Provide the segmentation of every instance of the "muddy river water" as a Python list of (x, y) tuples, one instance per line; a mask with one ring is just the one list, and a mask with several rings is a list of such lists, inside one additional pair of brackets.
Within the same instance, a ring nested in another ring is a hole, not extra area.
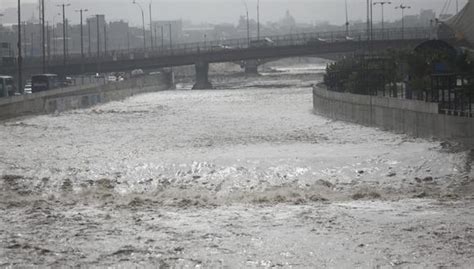
[(242, 75), (213, 75), (216, 90), (191, 91), (186, 83), (178, 85), (178, 90), (150, 93), (86, 109), (48, 115), (20, 118), (0, 123), (0, 267), (38, 266), (43, 267), (84, 266), (93, 267), (231, 268), (468, 268), (474, 264), (474, 178), (471, 165), (474, 154), (452, 143), (419, 139), (329, 119), (313, 114), (311, 84), (321, 82), (324, 63), (315, 61), (273, 63), (258, 77), (246, 77)]

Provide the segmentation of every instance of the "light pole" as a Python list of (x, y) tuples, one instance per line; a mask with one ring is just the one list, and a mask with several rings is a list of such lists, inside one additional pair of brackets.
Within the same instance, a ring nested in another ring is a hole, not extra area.
[(149, 5), (149, 9), (150, 25), (150, 31), (151, 47), (149, 48), (153, 49), (154, 47), (154, 42), (153, 31), (152, 14), (152, 2), (150, 1)]
[(370, 32), (371, 38), (373, 41), (373, 0), (370, 0)]
[(24, 91), (22, 80), (22, 42), (21, 15), (21, 0), (18, 0), (18, 8), (17, 6), (18, 14), (18, 41), (17, 45), (18, 49), (18, 57), (17, 62), (18, 68), (18, 89), (22, 94)]
[(367, 8), (366, 6), (367, 10), (366, 9), (367, 17), (367, 39), (369, 45), (370, 41), (369, 43), (370, 39), (370, 0), (367, 0)]
[(164, 25), (161, 25), (161, 48), (163, 51), (164, 47)]
[(257, 0), (257, 39), (260, 40), (260, 0)]
[(412, 6), (408, 6), (401, 4), (399, 4), (401, 5), (394, 8), (396, 9), (400, 9), (402, 14), (402, 41), (404, 38), (404, 10), (406, 9), (410, 9), (411, 7)]
[(99, 21), (100, 15), (98, 14), (96, 14), (96, 23), (97, 39), (97, 57), (98, 61), (100, 57), (100, 25)]
[(39, 4), (40, 10), (40, 19), (41, 31), (42, 51), (42, 69), (43, 73), (46, 73), (46, 40), (45, 21), (45, 5), (44, 0), (40, 0), (40, 6)]
[(72, 4), (60, 4), (62, 5), (57, 5), (58, 7), (62, 7), (63, 23), (63, 68), (64, 66), (63, 72), (67, 71), (66, 70), (67, 55), (66, 54), (66, 20), (65, 7), (67, 7), (71, 5)]
[(246, 10), (246, 15), (247, 31), (247, 38), (248, 46), (250, 46), (250, 30), (249, 15), (248, 6), (245, 0), (242, 0), (242, 4), (243, 3)]
[(393, 2), (387, 1), (381, 1), (379, 2), (374, 2), (373, 5), (380, 5), (381, 7), (381, 20), (382, 26), (381, 24), (382, 30), (382, 40), (384, 37), (384, 5), (389, 5)]
[(346, 30), (346, 37), (350, 36), (349, 35), (349, 25), (348, 10), (348, 5), (347, 0), (345, 0), (345, 7), (346, 23), (345, 22)]
[(84, 35), (83, 30), (83, 13), (88, 11), (88, 9), (80, 9), (75, 11), (80, 13), (80, 32), (81, 38), (80, 36), (81, 50), (81, 56), (82, 62), (84, 59), (84, 44), (83, 39)]
[(142, 25), (143, 31), (144, 47), (144, 53), (146, 50), (146, 35), (145, 24), (144, 11), (141, 5), (137, 2), (135, 1), (137, 0), (133, 0), (133, 4), (136, 4), (140, 9), (142, 17)]
[(169, 39), (170, 51), (172, 48), (172, 25), (173, 24), (169, 23)]

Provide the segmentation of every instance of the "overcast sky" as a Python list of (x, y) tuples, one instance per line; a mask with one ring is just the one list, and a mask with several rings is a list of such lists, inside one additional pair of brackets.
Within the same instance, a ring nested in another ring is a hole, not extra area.
[[(245, 14), (244, 0), (152, 0), (152, 13), (155, 20), (181, 19), (190, 20), (196, 23), (204, 22), (215, 23), (225, 22), (236, 23), (240, 15)], [(284, 16), (285, 11), (289, 10), (298, 22), (313, 22), (328, 21), (332, 23), (342, 24), (345, 20), (344, 0), (260, 0), (261, 6), (261, 22), (274, 21)], [(113, 20), (123, 19), (137, 25), (141, 23), (141, 14), (138, 7), (132, 4), (132, 0), (46, 0), (48, 8), (47, 17), (60, 11), (56, 4), (63, 3), (71, 3), (71, 7), (68, 8), (69, 18), (74, 22), (78, 21), (78, 16), (72, 10), (83, 8), (90, 9), (89, 14), (105, 14), (108, 21)], [(417, 13), (422, 9), (433, 9), (439, 14), (446, 2), (451, 2), (450, 9), (451, 14), (456, 10), (455, 0), (406, 0), (402, 2), (413, 7), (405, 13)], [(356, 20), (365, 18), (365, 6), (366, 0), (348, 0), (350, 20)], [(393, 0), (393, 4), (385, 8), (386, 20), (392, 20), (400, 17), (400, 11), (393, 8), (403, 1)], [(250, 17), (255, 19), (257, 0), (245, 0), (249, 9)], [(16, 6), (17, 0), (0, 0), (0, 9)], [(148, 8), (149, 0), (136, 0), (141, 3), (146, 13), (146, 20), (148, 20)], [(380, 20), (380, 6), (374, 9), (374, 20)], [(22, 0), (22, 3), (37, 3), (39, 0)], [(468, 0), (458, 0), (461, 7)]]

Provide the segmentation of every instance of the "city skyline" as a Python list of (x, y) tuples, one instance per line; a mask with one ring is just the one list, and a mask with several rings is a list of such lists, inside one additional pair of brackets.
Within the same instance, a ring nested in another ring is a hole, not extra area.
[[(213, 0), (202, 1), (176, 0), (168, 1), (152, 1), (152, 15), (154, 20), (170, 20), (179, 19), (199, 24), (204, 23), (214, 24), (223, 23), (237, 23), (240, 16), (245, 15), (245, 7), (242, 0), (223, 0), (219, 1)], [(319, 1), (312, 1), (306, 0), (292, 1), (280, 0), (276, 1), (268, 0), (261, 0), (261, 22), (264, 23), (277, 21), (282, 18), (287, 10), (293, 15), (298, 23), (307, 23), (312, 24), (326, 22), (333, 24), (343, 24), (345, 20), (345, 10), (341, 8), (342, 0), (334, 1), (323, 0)], [(70, 1), (71, 5), (68, 10), (71, 23), (79, 23), (79, 17), (74, 15), (74, 10), (84, 8), (90, 9), (86, 17), (96, 14), (105, 14), (110, 21), (125, 20), (133, 26), (138, 26), (142, 23), (138, 8), (134, 7), (131, 0), (116, 0), (112, 1), (106, 0), (98, 1), (84, 0), (77, 3)], [(447, 7), (444, 0), (434, 0), (430, 1), (422, 0), (412, 0), (402, 2), (409, 5), (413, 8), (405, 15), (417, 14), (423, 9), (432, 9), (439, 15), (444, 9), (444, 13), (454, 14), (456, 10), (456, 5), (452, 3)], [(349, 21), (365, 20), (366, 16), (365, 0), (349, 0)], [(50, 17), (58, 11), (57, 5), (61, 1), (46, 1), (46, 16)], [(390, 7), (386, 7), (385, 19), (389, 22), (400, 18), (400, 12), (395, 10), (389, 11)], [(246, 0), (249, 11), (249, 18), (256, 19), (256, 0), (250, 1)], [(16, 7), (16, 1), (8, 0), (1, 1), (3, 9)], [(374, 21), (380, 21), (379, 7), (374, 7)], [(148, 1), (140, 1), (148, 16)], [(38, 0), (23, 0), (22, 3), (36, 3)], [(461, 9), (467, 1), (460, 0), (459, 4)], [(393, 9), (399, 1), (392, 3)], [(115, 4), (113, 8), (109, 7), (111, 2)], [(7, 23), (8, 18), (2, 20)]]

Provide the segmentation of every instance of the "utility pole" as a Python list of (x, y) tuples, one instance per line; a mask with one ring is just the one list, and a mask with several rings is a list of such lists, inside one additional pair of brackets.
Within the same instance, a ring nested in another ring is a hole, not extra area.
[(146, 50), (146, 35), (145, 24), (144, 11), (142, 7), (139, 3), (134, 0), (133, 3), (134, 4), (136, 4), (140, 9), (142, 17), (142, 25), (143, 31), (144, 47), (144, 53)]
[(257, 0), (257, 39), (260, 40), (260, 0)]
[(128, 52), (130, 55), (130, 32), (128, 28), (127, 33), (127, 46)]
[[(370, 41), (370, 0), (367, 0), (367, 12), (366, 10), (367, 14), (367, 40)], [(368, 43), (369, 45), (369, 42)]]
[(42, 37), (42, 69), (43, 73), (46, 73), (46, 40), (45, 21), (45, 5), (44, 0), (41, 0), (41, 15), (40, 13), (41, 19), (41, 25), (42, 31), (41, 29)]
[(155, 24), (154, 29), (154, 42), (155, 48), (154, 46), (155, 50), (158, 46), (157, 43), (157, 27)]
[(381, 17), (382, 15), (381, 19), (382, 27), (381, 25), (382, 29), (382, 38), (384, 38), (384, 6), (385, 4), (389, 5), (393, 2), (387, 1), (382, 1), (378, 2), (374, 2), (373, 5), (380, 5), (381, 7)]
[(373, 41), (373, 0), (370, 0), (370, 32), (371, 38)]
[(104, 20), (104, 54), (106, 58), (107, 56), (107, 25)]
[(410, 9), (411, 7), (412, 6), (408, 6), (401, 4), (399, 4), (401, 5), (394, 8), (396, 9), (400, 9), (402, 14), (402, 41), (404, 38), (404, 10), (406, 9)]
[(97, 35), (97, 59), (101, 58), (100, 57), (100, 30), (99, 17), (100, 17), (97, 13), (96, 18)]
[(349, 24), (348, 11), (348, 7), (347, 0), (345, 0), (345, 8), (346, 22), (345, 24), (346, 28), (346, 37), (350, 36), (349, 35)]
[(62, 7), (63, 25), (63, 68), (64, 66), (63, 72), (66, 72), (67, 57), (66, 46), (66, 20), (65, 7), (70, 6), (70, 4), (60, 4), (62, 5), (57, 5), (58, 7)]
[(173, 24), (169, 23), (169, 39), (170, 51), (172, 48), (172, 25)]
[(88, 26), (88, 52), (90, 58), (92, 53), (91, 42), (91, 22), (88, 18), (87, 22)]
[(82, 63), (84, 60), (84, 41), (83, 24), (83, 13), (88, 11), (88, 9), (80, 9), (75, 11), (80, 13), (80, 35), (81, 51), (81, 55)]
[(153, 31), (152, 14), (152, 2), (150, 1), (149, 5), (149, 9), (150, 25), (150, 29), (151, 45), (151, 49), (155, 48), (154, 47), (154, 40)]
[(47, 44), (47, 58), (48, 66), (51, 58), (51, 37), (50, 30), (49, 21), (47, 21), (46, 26), (46, 30), (47, 38), (46, 36)]
[(18, 91), (23, 94), (24, 92), (22, 76), (22, 37), (21, 18), (21, 0), (18, 0), (18, 41), (17, 45), (18, 49), (18, 57), (17, 62), (18, 68), (17, 66), (18, 72)]
[(248, 6), (245, 0), (242, 0), (242, 2), (245, 8), (246, 12), (246, 16), (247, 32), (247, 39), (248, 45), (250, 48), (250, 30), (249, 15)]
[(163, 50), (164, 48), (164, 25), (161, 25), (161, 46)]
[(100, 71), (100, 30), (99, 17), (100, 17), (97, 13), (96, 18), (97, 36), (97, 72), (99, 75)]

